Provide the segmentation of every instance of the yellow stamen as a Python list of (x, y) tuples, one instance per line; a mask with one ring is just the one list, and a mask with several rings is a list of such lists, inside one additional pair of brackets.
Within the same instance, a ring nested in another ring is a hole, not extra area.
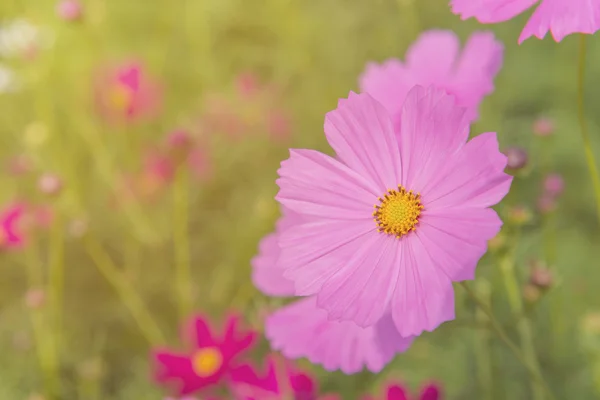
[(214, 347), (200, 348), (192, 357), (192, 366), (195, 373), (200, 377), (208, 377), (215, 374), (219, 370), (222, 365), (223, 361), (223, 357), (221, 353), (217, 348)]
[(401, 238), (403, 236), (416, 229), (423, 206), (420, 200), (420, 194), (416, 194), (411, 191), (407, 192), (405, 188), (399, 185), (397, 190), (390, 190), (382, 197), (378, 198), (380, 203), (374, 206), (375, 210), (373, 213), (374, 219), (378, 227), (378, 231)]
[(132, 95), (131, 90), (127, 87), (121, 84), (117, 84), (110, 89), (108, 98), (111, 106), (116, 110), (121, 111), (126, 110), (130, 106), (132, 99)]

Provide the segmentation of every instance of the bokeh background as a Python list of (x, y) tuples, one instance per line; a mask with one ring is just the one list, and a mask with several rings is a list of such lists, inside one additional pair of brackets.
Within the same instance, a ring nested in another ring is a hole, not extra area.
[[(134, 288), (169, 345), (178, 344), (177, 263), (191, 263), (194, 308), (218, 320), (230, 309), (243, 313), (248, 324), (261, 330), (263, 317), (283, 301), (265, 298), (252, 286), (250, 264), (260, 238), (272, 230), (279, 211), (274, 198), (276, 172), (289, 147), (328, 149), (322, 130), (324, 114), (351, 90), (358, 90), (357, 79), (367, 62), (400, 57), (424, 29), (453, 29), (463, 40), (474, 30), (491, 29), (505, 45), (504, 65), (497, 78), (495, 92), (486, 98), (472, 132), (497, 131), (502, 145), (526, 148), (529, 164), (518, 173), (510, 195), (498, 208), (508, 224), (479, 266), (475, 290), (489, 302), (516, 342), (522, 335), (520, 321), (527, 320), (543, 372), (559, 399), (600, 399), (600, 313), (600, 233), (577, 124), (577, 37), (569, 37), (561, 43), (531, 39), (519, 47), (516, 41), (529, 13), (498, 26), (485, 26), (453, 16), (445, 0), (84, 0), (81, 18), (70, 21), (58, 16), (54, 0), (1, 0), (0, 5), (0, 203), (7, 211), (15, 204), (25, 204), (22, 246), (4, 246), (0, 256), (0, 399), (17, 400), (44, 393), (44, 370), (59, 364), (64, 399), (161, 399), (165, 394), (149, 380), (149, 343), (119, 294)], [(484, 318), (457, 287), (457, 319), (424, 336), (381, 373), (346, 376), (300, 362), (318, 376), (324, 391), (340, 392), (347, 400), (377, 390), (381, 383), (395, 378), (414, 388), (431, 379), (442, 383), (447, 399), (530, 399), (531, 384), (525, 370), (489, 329)], [(594, 152), (600, 155), (600, 92), (600, 41), (588, 38), (586, 114), (593, 137)], [(143, 114), (121, 119), (123, 94), (111, 88), (117, 68), (132, 68), (150, 83), (142, 105)], [(552, 171), (563, 175), (566, 188), (554, 211), (541, 213), (537, 204), (544, 176)], [(513, 264), (526, 303), (527, 317), (515, 317), (501, 276), (504, 261)], [(550, 289), (534, 291), (527, 285), (531, 263), (547, 264), (553, 275)], [(534, 123), (543, 117), (553, 122), (553, 133), (545, 138), (534, 134)], [(51, 354), (48, 337), (60, 337), (59, 354)], [(258, 361), (269, 351), (264, 339), (254, 355)], [(59, 317), (48, 312), (53, 301), (63, 305)]]

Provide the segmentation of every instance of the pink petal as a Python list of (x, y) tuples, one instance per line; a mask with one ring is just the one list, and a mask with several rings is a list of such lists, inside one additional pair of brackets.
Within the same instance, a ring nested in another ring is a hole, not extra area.
[(255, 286), (263, 293), (270, 296), (290, 296), (294, 295), (294, 287), (293, 282), (283, 277), (284, 270), (277, 262), (280, 252), (278, 241), (278, 233), (274, 232), (262, 239), (259, 245), (259, 253), (251, 262), (253, 268), (252, 279)]
[(457, 36), (452, 31), (436, 30), (430, 30), (421, 34), (408, 50), (406, 56), (406, 65), (416, 76), (418, 84), (425, 86), (433, 84), (442, 84), (448, 81), (448, 77), (451, 75), (459, 50), (460, 44)]
[(400, 273), (391, 305), (392, 316), (400, 335), (406, 337), (419, 335), (424, 331), (432, 331), (444, 322), (454, 319), (454, 292), (451, 282), (445, 274), (437, 268), (435, 263), (424, 244), (417, 235), (409, 235), (401, 240), (402, 246), (398, 246)]
[(496, 236), (500, 229), (502, 222), (494, 210), (483, 208), (462, 208), (458, 209), (448, 209), (430, 212), (423, 212), (416, 233), (439, 268), (453, 281), (474, 280), (476, 264), (487, 250), (487, 241)]
[(368, 181), (376, 184), (375, 191), (378, 195), (390, 188), (395, 188), (399, 182), (400, 170), (400, 162), (397, 144), (391, 118), (383, 106), (368, 94), (355, 95), (352, 91), (347, 99), (340, 99), (336, 110), (327, 113), (325, 120), (325, 131), (327, 139), (341, 161)]
[(439, 386), (434, 384), (430, 384), (430, 385), (425, 386), (422, 391), (420, 396), (420, 400), (440, 400), (441, 398), (441, 390)]
[(526, 10), (539, 0), (451, 0), (450, 3), (453, 13), (459, 15), (463, 20), (474, 17), (481, 23), (494, 23), (506, 21), (512, 18)]
[(534, 36), (540, 39), (544, 38), (547, 32), (551, 31), (553, 38), (559, 43), (565, 36), (576, 33), (594, 34), (600, 27), (600, 0), (543, 0), (527, 23), (519, 38), (519, 44), (528, 38)]
[(155, 378), (159, 383), (174, 387), (178, 396), (182, 396), (191, 394), (201, 389), (218, 383), (223, 374), (219, 373), (207, 378), (201, 378), (196, 375), (192, 367), (191, 361), (188, 356), (173, 354), (166, 352), (154, 352), (154, 358), (157, 368)]
[(424, 206), (426, 210), (431, 210), (452, 207), (468, 208), (481, 207), (488, 207), (496, 204), (507, 194), (513, 178), (503, 172), (507, 161), (506, 156), (499, 151), (496, 133), (484, 133), (472, 139), (456, 154), (452, 158), (445, 160), (445, 173), (440, 173), (435, 177), (428, 180), (421, 193)]
[(454, 98), (441, 89), (430, 86), (426, 89), (420, 86), (415, 86), (409, 93), (403, 106), (399, 138), (402, 163), (402, 178), (400, 182), (410, 191), (423, 192), (423, 188), (441, 171), (447, 170), (447, 160), (462, 147), (468, 138), (469, 130), (469, 121), (465, 114), (465, 109), (457, 106)]
[(234, 359), (242, 353), (249, 349), (255, 344), (258, 337), (257, 332), (250, 330), (246, 331), (238, 330), (238, 326), (243, 319), (238, 315), (233, 314), (228, 316), (226, 324), (222, 347), (221, 349), (225, 358)]
[(460, 105), (468, 108), (469, 119), (474, 120), (477, 118), (477, 109), (484, 97), (492, 92), (494, 88), (493, 81), (499, 71), (502, 64), (503, 56), (503, 46), (501, 42), (497, 41), (492, 32), (476, 32), (470, 36), (455, 67), (455, 72), (451, 86), (451, 92), (455, 94)]
[(364, 240), (365, 235), (376, 232), (376, 226), (370, 217), (362, 221), (339, 221), (326, 219), (295, 225), (284, 231), (279, 238), (280, 256), (277, 262), (285, 269), (284, 277), (293, 281), (297, 295), (311, 295), (317, 293), (328, 278), (344, 267), (349, 259)]
[(281, 351), (286, 357), (294, 359), (304, 357), (330, 371), (341, 369), (344, 373), (349, 374), (357, 373), (365, 367), (372, 372), (379, 372), (398, 353), (405, 351), (411, 344), (413, 338), (403, 338), (399, 336), (389, 315), (381, 319), (377, 324), (367, 328), (362, 328), (351, 322), (330, 321), (326, 311), (317, 307), (315, 296), (291, 304), (277, 311), (269, 317), (266, 323), (266, 335), (270, 341), (272, 348)]
[(392, 385), (388, 387), (386, 395), (386, 400), (408, 400), (408, 396), (406, 391), (402, 386), (396, 385)]
[(291, 150), (289, 159), (282, 162), (277, 183), (280, 188), (276, 198), (281, 204), (298, 213), (328, 218), (352, 220), (371, 219), (372, 209), (378, 196), (382, 194), (373, 184), (357, 173), (340, 162), (319, 152), (311, 150)]
[[(325, 282), (318, 295), (318, 306), (327, 310), (331, 319), (342, 320), (350, 320), (363, 327), (371, 326), (380, 319), (387, 310), (397, 282), (399, 271), (397, 266), (398, 262), (396, 249), (399, 245), (399, 241), (394, 237), (377, 232), (373, 233), (365, 237), (348, 258), (344, 258), (346, 264)], [(325, 264), (329, 262), (326, 257), (322, 262)]]

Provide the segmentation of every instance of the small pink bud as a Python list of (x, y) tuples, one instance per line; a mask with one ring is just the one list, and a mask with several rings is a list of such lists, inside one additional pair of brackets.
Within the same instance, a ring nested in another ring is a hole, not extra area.
[(37, 288), (35, 289), (30, 289), (26, 292), (25, 297), (25, 303), (28, 308), (33, 309), (39, 309), (43, 307), (45, 303), (46, 297), (45, 290)]
[(542, 117), (536, 120), (533, 125), (533, 133), (538, 136), (542, 137), (551, 136), (554, 131), (554, 124), (552, 120), (548, 118)]
[(61, 191), (62, 187), (62, 182), (58, 176), (54, 174), (48, 173), (44, 173), (38, 181), (39, 190), (43, 193), (47, 195), (57, 195)]
[(544, 180), (544, 190), (547, 195), (554, 197), (558, 197), (564, 190), (564, 181), (561, 175), (556, 173), (554, 173), (546, 176)]
[(552, 272), (541, 262), (536, 260), (532, 262), (530, 266), (530, 270), (529, 283), (533, 285), (542, 290), (547, 289), (551, 287), (554, 281)]
[(32, 170), (32, 163), (30, 159), (25, 155), (19, 155), (10, 159), (8, 163), (8, 170), (10, 174), (16, 176), (20, 176), (24, 175), (28, 173)]
[(72, 21), (79, 20), (82, 16), (82, 6), (80, 2), (76, 0), (63, 0), (58, 3), (57, 8), (57, 13), (60, 18), (66, 21)]
[(528, 159), (528, 155), (525, 149), (518, 147), (509, 147), (503, 152), (507, 157), (507, 168), (513, 170), (518, 170), (523, 168), (527, 165)]
[(543, 194), (537, 201), (537, 208), (539, 212), (543, 214), (547, 214), (552, 212), (556, 210), (556, 202), (555, 198), (546, 194)]

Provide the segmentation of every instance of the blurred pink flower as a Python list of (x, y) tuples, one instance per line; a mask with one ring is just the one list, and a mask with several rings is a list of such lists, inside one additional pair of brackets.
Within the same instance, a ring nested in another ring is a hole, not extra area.
[(543, 214), (547, 214), (552, 212), (556, 210), (557, 205), (556, 200), (555, 198), (546, 194), (539, 197), (537, 201), (537, 208), (539, 212)]
[(23, 154), (24, 155), (19, 155), (11, 157), (8, 161), (7, 167), (9, 174), (16, 176), (21, 176), (26, 174), (32, 171), (33, 165), (32, 161), (28, 156)]
[(518, 170), (523, 168), (527, 165), (528, 161), (528, 154), (526, 150), (520, 147), (513, 146), (505, 149), (503, 152), (507, 157), (507, 168), (513, 170)]
[(324, 121), (326, 138), (336, 154), (335, 158), (313, 150), (291, 149), (289, 158), (281, 163), (276, 200), (284, 207), (302, 216), (302, 222), (288, 227), (277, 241), (280, 251), (277, 263), (285, 268), (284, 277), (293, 282), (296, 296), (317, 296), (316, 305), (328, 312), (327, 320), (352, 321), (363, 328), (373, 326), (390, 313), (399, 335), (406, 338), (436, 329), (442, 323), (453, 319), (455, 314), (453, 282), (474, 279), (477, 263), (487, 250), (487, 242), (499, 232), (502, 222), (492, 207), (503, 199), (510, 189), (512, 177), (504, 173), (507, 159), (499, 150), (496, 134), (492, 132), (481, 134), (469, 140), (469, 121), (463, 108), (441, 89), (416, 86), (409, 92), (403, 107), (400, 129), (395, 129), (387, 110), (368, 94), (350, 94), (347, 99), (340, 99), (337, 109), (327, 114)]
[(304, 372), (296, 370), (289, 362), (282, 362), (277, 365), (274, 357), (267, 357), (267, 370), (265, 374), (258, 373), (252, 365), (247, 364), (239, 368), (244, 371), (244, 379), (237, 381), (233, 388), (236, 399), (241, 400), (284, 400), (288, 399), (301, 400), (328, 400), (338, 399), (338, 396), (327, 395), (327, 397), (319, 397), (317, 383), (313, 377)]
[(503, 46), (491, 32), (477, 32), (471, 35), (461, 53), (459, 39), (453, 31), (432, 30), (422, 33), (407, 51), (405, 62), (395, 59), (386, 60), (383, 64), (369, 63), (359, 79), (361, 91), (368, 93), (384, 106), (398, 127), (402, 105), (410, 89), (416, 85), (426, 86), (433, 85), (454, 96), (459, 105), (468, 109), (467, 116), (472, 120), (477, 119), (479, 105), (485, 96), (493, 92), (494, 88), (493, 81), (502, 64), (503, 54)]
[(538, 136), (542, 137), (549, 136), (553, 133), (555, 128), (554, 123), (551, 119), (543, 117), (536, 119), (533, 125), (533, 133)]
[(58, 175), (51, 173), (45, 173), (38, 179), (38, 187), (41, 192), (47, 195), (53, 196), (58, 194), (61, 190), (63, 186), (63, 182)]
[(99, 113), (109, 122), (114, 123), (130, 122), (156, 117), (161, 110), (162, 102), (162, 91), (160, 87), (148, 74), (145, 67), (139, 62), (134, 61), (123, 63), (114, 67), (103, 70), (98, 76), (95, 83), (95, 95)]
[(41, 308), (45, 304), (46, 298), (46, 294), (44, 290), (39, 288), (32, 288), (27, 291), (25, 295), (25, 303), (28, 308), (33, 309), (37, 309)]
[(224, 335), (220, 337), (216, 335), (215, 330), (209, 324), (208, 319), (198, 316), (191, 321), (190, 330), (183, 336), (188, 349), (182, 353), (169, 350), (153, 350), (153, 359), (156, 371), (155, 378), (158, 383), (172, 388), (178, 396), (183, 396), (211, 388), (221, 383), (230, 385), (243, 378), (247, 368), (239, 369), (238, 358), (252, 347), (256, 339), (256, 333), (252, 331), (238, 332), (239, 316), (230, 316), (227, 320)]
[(26, 206), (21, 203), (16, 203), (5, 208), (0, 214), (1, 227), (0, 248), (3, 249), (19, 248), (25, 243), (25, 235), (22, 229), (22, 224), (23, 218), (26, 214)]
[(376, 397), (368, 396), (364, 397), (364, 400), (441, 400), (442, 398), (441, 387), (437, 384), (432, 383), (423, 387), (419, 395), (417, 396), (410, 396), (408, 390), (400, 384), (391, 384), (385, 389), (385, 393), (380, 397)]
[[(600, 27), (600, 0), (541, 0), (539, 5), (530, 18), (518, 39), (519, 44), (531, 36), (541, 39), (550, 31), (555, 41), (560, 42), (565, 36), (576, 33), (594, 34)], [(509, 20), (536, 4), (539, 0), (450, 0), (452, 11), (464, 20), (473, 17), (482, 23), (497, 23)]]
[(82, 15), (82, 7), (81, 3), (77, 0), (63, 0), (58, 3), (57, 8), (57, 13), (60, 18), (67, 21), (72, 21), (80, 19)]
[(250, 72), (245, 72), (238, 75), (236, 79), (236, 87), (237, 91), (241, 97), (250, 99), (259, 94), (260, 88), (257, 76)]
[(555, 198), (561, 195), (564, 190), (564, 180), (561, 175), (556, 173), (553, 173), (546, 176), (544, 180), (544, 193), (551, 197)]

